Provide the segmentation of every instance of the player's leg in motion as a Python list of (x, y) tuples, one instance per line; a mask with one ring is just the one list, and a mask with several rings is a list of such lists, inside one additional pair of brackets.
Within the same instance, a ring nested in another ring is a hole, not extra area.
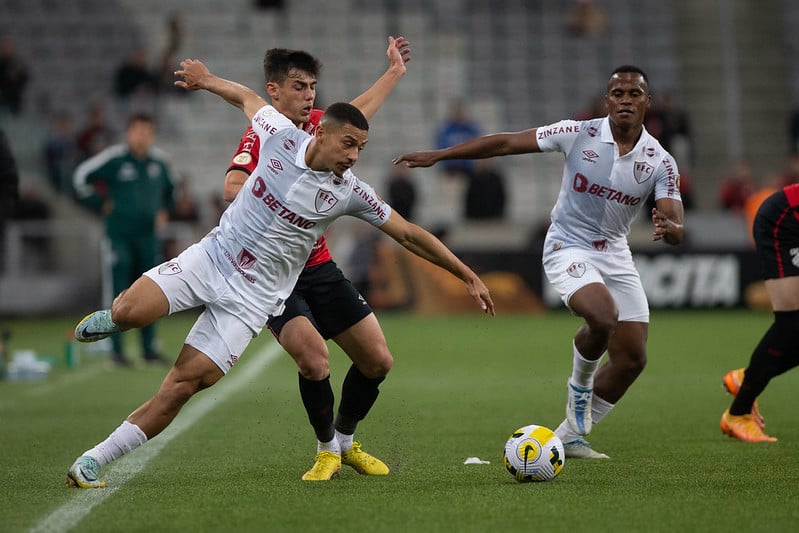
[[(594, 377), (594, 386), (591, 410), (593, 425), (598, 424), (613, 408), (644, 369), (646, 362), (646, 342), (648, 331), (648, 323), (625, 321), (618, 323), (609, 340), (607, 361), (599, 368)], [(607, 455), (594, 451), (588, 442), (583, 439), (564, 421), (556, 432), (564, 443), (564, 450), (567, 457), (600, 459), (607, 458)]]
[(314, 464), (301, 478), (305, 481), (320, 481), (329, 480), (338, 475), (341, 465), (341, 449), (335, 434), (333, 421), (334, 411), (334, 395), (330, 384), (329, 353), (324, 339), (306, 316), (298, 315), (287, 321), (279, 331), (279, 342), (297, 363), (300, 394), (310, 423), (317, 437), (317, 451)]
[(758, 396), (764, 391), (771, 379), (799, 365), (799, 311), (774, 311), (775, 320), (754, 350), (740, 386), (730, 408), (723, 414), (720, 425), (723, 432), (732, 437), (749, 442), (772, 442), (778, 440), (765, 434), (753, 414), (753, 407)]
[(567, 396), (566, 419), (573, 432), (580, 436), (589, 434), (593, 425), (592, 409), (594, 382), (594, 375), (611, 336), (617, 324), (618, 312), (614, 301), (607, 288), (602, 283), (591, 283), (576, 291), (568, 303), (575, 313), (586, 321), (578, 330), (573, 340), (573, 371), (567, 383)]
[(134, 328), (141, 328), (168, 314), (169, 310), (169, 303), (162, 291), (155, 282), (146, 276), (142, 276), (127, 289), (123, 291), (115, 298), (111, 309), (99, 310), (84, 317), (75, 328), (75, 338), (81, 342), (94, 342), (105, 338), (118, 332)]
[[(731, 395), (736, 396), (738, 393), (744, 380), (746, 368), (738, 368), (727, 372), (722, 379), (722, 383), (724, 387)], [(765, 428), (765, 419), (760, 411), (757, 399), (754, 399), (750, 413), (755, 423), (761, 429)]]
[(336, 436), (341, 446), (342, 454), (342, 462), (364, 475), (386, 475), (390, 472), (386, 464), (382, 461), (362, 450), (360, 443), (353, 439), (358, 423), (365, 418), (379, 396), (379, 386), (383, 381), (393, 365), (393, 358), (388, 348), (384, 334), (375, 315), (371, 313), (335, 337), (335, 341), (347, 354), (353, 362), (342, 385), (341, 399), (335, 422)]
[(222, 370), (208, 357), (189, 345), (184, 345), (176, 362), (163, 381), (157, 393), (127, 417), (125, 421), (104, 440), (78, 457), (68, 471), (66, 483), (70, 486), (84, 488), (100, 488), (105, 486), (105, 482), (99, 478), (99, 469), (116, 459), (132, 451), (157, 435), (170, 424), (182, 407), (195, 393), (216, 383), (223, 375)]

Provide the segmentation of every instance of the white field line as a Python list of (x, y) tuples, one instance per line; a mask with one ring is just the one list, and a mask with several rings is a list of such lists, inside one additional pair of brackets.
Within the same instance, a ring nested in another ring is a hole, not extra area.
[(272, 341), (267, 347), (245, 358), (248, 362), (231, 375), (227, 376), (214, 386), (190, 401), (168, 428), (155, 438), (125, 457), (113, 463), (104, 469), (102, 477), (110, 481), (109, 485), (102, 489), (74, 489), (75, 496), (58, 508), (32, 528), (30, 532), (61, 532), (68, 531), (78, 525), (91, 511), (94, 507), (101, 504), (140, 472), (152, 458), (156, 457), (169, 442), (191, 427), (213, 409), (254, 380), (260, 372), (276, 359), (282, 352), (281, 345)]

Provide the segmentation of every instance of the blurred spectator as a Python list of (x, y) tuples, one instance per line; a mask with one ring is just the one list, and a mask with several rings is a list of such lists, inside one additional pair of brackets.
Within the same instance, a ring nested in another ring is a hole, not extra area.
[(799, 183), (799, 153), (797, 153), (792, 155), (789, 159), (787, 167), (777, 176), (775, 187), (781, 189), (787, 186), (795, 183)]
[(590, 38), (599, 36), (605, 33), (607, 29), (607, 19), (603, 9), (595, 4), (592, 0), (576, 0), (569, 10), (568, 14), (567, 27), (571, 34), (578, 37), (585, 37)]
[(49, 130), (43, 146), (43, 156), (49, 181), (54, 190), (60, 193), (71, 193), (72, 189), (71, 182), (71, 174), (76, 162), (76, 146), (71, 118), (65, 113), (58, 113), (51, 118)]
[(135, 49), (131, 56), (119, 66), (115, 74), (114, 93), (119, 97), (123, 99), (127, 99), (142, 93), (153, 95), (158, 91), (158, 77), (147, 67), (147, 49), (140, 47)]
[(29, 69), (26, 63), (16, 55), (16, 43), (11, 37), (5, 37), (0, 40), (0, 111), (5, 110), (12, 115), (19, 115), (23, 107), (23, 97), (24, 89), (29, 79)]
[[(5, 221), (14, 212), (18, 197), (19, 176), (16, 163), (8, 141), (4, 131), (0, 128), (0, 257), (4, 256), (5, 252), (4, 242), (5, 234)], [(0, 260), (0, 270), (2, 266), (2, 262)]]
[(412, 180), (410, 168), (403, 165), (391, 165), (392, 173), (388, 180), (388, 204), (403, 217), (408, 220), (413, 220), (414, 210), (417, 203), (417, 194), (416, 187)]
[(254, 0), (254, 5), (257, 9), (264, 10), (283, 10), (285, 4), (284, 0)]
[(792, 112), (789, 119), (789, 155), (795, 155), (799, 154), (799, 105)]
[(752, 231), (755, 217), (759, 208), (763, 201), (774, 193), (777, 189), (771, 186), (766, 186), (756, 190), (748, 197), (744, 203), (743, 212), (746, 220), (747, 236), (750, 243), (754, 248), (754, 237)]
[(693, 180), (687, 172), (680, 171), (679, 189), (684, 209), (685, 211), (692, 210), (695, 206), (694, 193)]
[(606, 116), (607, 112), (604, 93), (591, 99), (587, 106), (580, 111), (576, 113), (573, 119), (578, 121), (583, 120), (589, 120)]
[(355, 289), (368, 300), (370, 297), (372, 286), (372, 270), (374, 265), (378, 247), (381, 240), (381, 234), (373, 231), (369, 231), (364, 233), (357, 235), (353, 246), (348, 258), (347, 276)]
[(158, 75), (161, 90), (167, 93), (184, 96), (189, 93), (181, 88), (174, 87), (174, 70), (176, 69), (179, 59), (177, 55), (183, 44), (184, 34), (182, 21), (178, 13), (174, 12), (169, 15), (167, 21), (164, 36), (164, 41)]
[[(35, 185), (26, 185), (20, 188), (19, 195), (12, 217), (15, 221), (48, 221), (51, 217), (51, 207), (43, 198), (40, 190)], [(50, 252), (51, 240), (46, 232), (34, 232), (34, 235), (26, 235), (22, 242), (25, 267), (31, 271), (46, 271), (51, 269), (52, 265)]]
[(114, 87), (114, 92), (117, 97), (116, 102), (116, 116), (128, 116), (138, 113), (145, 113), (155, 116), (159, 116), (158, 103), (158, 98), (161, 88), (160, 72), (156, 69), (149, 69), (147, 62), (147, 49), (140, 47), (135, 50), (130, 57), (119, 66), (115, 74)]
[(465, 195), (465, 218), (477, 220), (500, 219), (505, 216), (506, 197), (505, 178), (494, 165), (492, 159), (481, 159), (476, 161), (477, 165), (473, 174), (469, 177)]
[[(435, 144), (438, 149), (446, 148), (481, 135), (478, 125), (466, 116), (464, 105), (461, 101), (453, 101), (450, 105), (449, 114), (438, 130)], [(439, 165), (449, 177), (468, 177), (474, 170), (474, 160), (443, 160)]]
[(650, 134), (657, 138), (661, 145), (674, 156), (680, 168), (686, 167), (693, 164), (694, 155), (693, 150), (693, 141), (689, 118), (686, 110), (676, 104), (673, 93), (665, 90), (653, 103), (646, 116), (645, 125)]
[(194, 196), (190, 189), (189, 182), (186, 176), (182, 176), (175, 185), (174, 196), (174, 202), (169, 212), (169, 221), (182, 224), (184, 228), (178, 228), (172, 223), (163, 237), (163, 255), (166, 259), (175, 257), (186, 247), (196, 239), (194, 230), (200, 221), (200, 213)]
[(189, 180), (184, 176), (182, 176), (175, 187), (174, 196), (174, 202), (169, 214), (169, 221), (190, 222), (194, 223), (200, 220), (199, 212), (195, 198), (190, 189)]
[(85, 124), (77, 134), (76, 140), (76, 144), (78, 152), (77, 157), (78, 163), (100, 152), (112, 144), (116, 138), (116, 132), (109, 126), (106, 115), (106, 106), (102, 103), (95, 103), (89, 109), (88, 116)]
[(732, 171), (727, 175), (722, 178), (719, 193), (720, 206), (724, 209), (738, 212), (742, 211), (746, 201), (755, 191), (757, 181), (753, 174), (751, 166), (748, 161), (741, 159), (736, 164)]
[(209, 228), (215, 227), (218, 223), (223, 213), (229, 204), (224, 199), (221, 193), (212, 192), (209, 197), (209, 203), (208, 203), (210, 210), (208, 218), (205, 225)]

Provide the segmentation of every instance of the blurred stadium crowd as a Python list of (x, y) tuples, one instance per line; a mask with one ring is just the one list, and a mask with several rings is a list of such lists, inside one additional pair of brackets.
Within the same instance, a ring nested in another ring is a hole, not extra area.
[[(167, 254), (194, 241), (215, 224), (224, 205), (220, 194), (224, 173), (246, 123), (241, 115), (207, 94), (184, 94), (172, 87), (172, 72), (181, 57), (199, 57), (218, 74), (262, 90), (262, 57), (267, 47), (305, 48), (328, 65), (320, 77), (317, 107), (358, 96), (384, 70), (386, 35), (403, 35), (411, 41), (413, 56), (407, 75), (372, 122), (369, 145), (355, 171), (387, 196), (392, 178), (391, 157), (410, 150), (432, 148), (454, 105), (461, 104), (467, 119), (482, 132), (525, 129), (565, 118), (587, 118), (602, 114), (600, 88), (615, 65), (630, 63), (642, 67), (649, 75), (654, 100), (646, 126), (675, 156), (681, 169), (688, 216), (686, 233), (692, 246), (747, 248), (746, 201), (759, 190), (799, 179), (799, 62), (799, 4), (790, 0), (704, 3), (687, 0), (636, 1), (632, 0), (507, 0), (500, 9), (488, 0), (199, 1), (117, 0), (0, 0), (0, 126), (6, 133), (20, 173), (20, 200), (7, 225), (0, 270), (0, 314), (16, 311), (33, 289), (63, 303), (66, 309), (96, 301), (102, 276), (100, 219), (74, 202), (71, 171), (85, 158), (122, 138), (129, 113), (148, 111), (158, 119), (158, 146), (168, 153), (179, 176), (175, 206), (165, 238)], [(560, 185), (560, 156), (536, 158), (506, 158), (493, 169), (504, 181), (503, 208), (489, 220), (473, 220), (466, 215), (467, 180), (450, 177), (441, 169), (419, 169), (407, 178), (414, 188), (414, 220), (429, 228), (445, 228), (453, 249), (515, 252), (536, 244)], [(339, 255), (358, 257), (364, 241), (362, 228), (346, 223), (335, 229), (330, 241)]]

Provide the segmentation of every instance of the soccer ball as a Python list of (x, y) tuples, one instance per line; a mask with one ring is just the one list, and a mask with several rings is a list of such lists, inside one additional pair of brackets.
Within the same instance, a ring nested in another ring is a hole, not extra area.
[(564, 466), (565, 456), (562, 442), (553, 431), (545, 427), (537, 425), (528, 425), (518, 429), (511, 434), (504, 447), (504, 463), (508, 472), (519, 482), (542, 481), (549, 481), (554, 479), (560, 472)]

